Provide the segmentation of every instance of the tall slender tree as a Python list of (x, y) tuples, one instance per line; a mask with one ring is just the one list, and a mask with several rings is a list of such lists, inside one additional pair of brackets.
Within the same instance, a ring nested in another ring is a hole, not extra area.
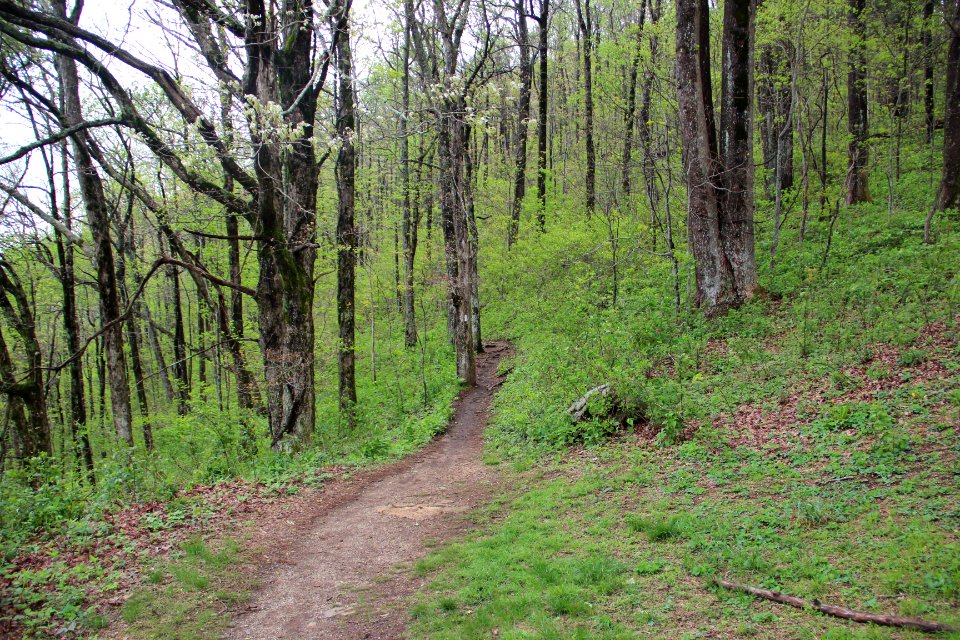
[(336, 54), (338, 75), (337, 130), (339, 149), (336, 165), (338, 196), (338, 211), (336, 232), (337, 242), (337, 300), (339, 335), (338, 361), (339, 381), (339, 407), (342, 417), (350, 429), (354, 426), (357, 397), (355, 374), (355, 272), (356, 258), (355, 193), (356, 155), (354, 141), (356, 130), (354, 102), (353, 71), (349, 25), (344, 8), (339, 15), (334, 15), (335, 31), (338, 35)]
[(585, 184), (585, 204), (587, 217), (592, 216), (596, 205), (596, 154), (594, 140), (593, 64), (593, 53), (594, 31), (591, 9), (590, 0), (575, 0), (576, 12), (583, 53), (584, 113), (585, 147), (586, 155)]
[(849, 54), (849, 69), (847, 83), (847, 117), (850, 140), (848, 146), (848, 167), (846, 179), (846, 204), (856, 204), (871, 201), (868, 176), (869, 162), (868, 138), (869, 134), (867, 86), (866, 81), (866, 56), (865, 27), (862, 15), (865, 8), (865, 0), (849, 0), (848, 17), (852, 39)]
[(546, 219), (547, 150), (548, 146), (548, 102), (549, 90), (548, 63), (550, 0), (540, 0), (540, 10), (537, 17), (538, 29), (539, 84), (538, 99), (538, 116), (537, 120), (538, 142), (537, 188), (538, 206), (537, 220), (540, 231), (544, 231)]
[(514, 5), (518, 46), (520, 81), (520, 93), (518, 102), (517, 117), (518, 126), (515, 147), (514, 172), (514, 188), (511, 209), (511, 219), (508, 234), (508, 248), (516, 241), (519, 230), (521, 209), (526, 190), (527, 144), (531, 104), (531, 89), (533, 70), (533, 57), (528, 33), (526, 0), (515, 0)]

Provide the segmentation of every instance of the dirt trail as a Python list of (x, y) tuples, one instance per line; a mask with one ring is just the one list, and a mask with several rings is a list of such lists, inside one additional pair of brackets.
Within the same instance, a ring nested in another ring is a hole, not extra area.
[(456, 413), (445, 435), (416, 455), (366, 477), (339, 497), (326, 495), (316, 505), (304, 504), (300, 517), (280, 523), (280, 532), (265, 524), (255, 539), (269, 554), (258, 569), (262, 583), (249, 607), (238, 613), (226, 637), (231, 640), (290, 639), (390, 639), (402, 637), (407, 617), (406, 599), (422, 582), (397, 568), (427, 554), (429, 543), (451, 537), (469, 527), (462, 514), (486, 500), (498, 481), (495, 471), (482, 463), (482, 434), (488, 419), (490, 403), (499, 381), (496, 374), (498, 361), (510, 349), (507, 343), (490, 343), (478, 358), (478, 385), (462, 393), (455, 406)]

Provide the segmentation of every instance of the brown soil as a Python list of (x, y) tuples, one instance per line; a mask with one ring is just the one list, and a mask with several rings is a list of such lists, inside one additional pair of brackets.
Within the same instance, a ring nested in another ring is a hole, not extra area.
[(508, 343), (491, 343), (478, 358), (478, 385), (463, 392), (455, 404), (455, 416), (445, 434), (417, 455), (317, 493), (306, 502), (297, 503), (296, 511), (259, 523), (253, 534), (255, 546), (263, 550), (255, 570), (261, 585), (246, 608), (238, 612), (225, 637), (232, 640), (273, 639), (390, 639), (402, 637), (408, 618), (407, 599), (423, 582), (404, 569), (428, 552), (429, 546), (466, 530), (470, 525), (464, 513), (486, 501), (498, 483), (496, 471), (482, 462), (482, 433), (487, 423), (491, 399), (500, 381), (497, 376), (498, 361), (509, 349)]

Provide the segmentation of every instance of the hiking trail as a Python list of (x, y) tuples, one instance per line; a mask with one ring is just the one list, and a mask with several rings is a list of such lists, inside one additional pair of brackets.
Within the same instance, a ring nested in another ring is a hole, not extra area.
[(400, 639), (408, 620), (408, 599), (425, 581), (410, 574), (408, 565), (427, 554), (430, 546), (470, 529), (465, 513), (486, 501), (500, 481), (495, 470), (482, 462), (483, 434), (488, 420), (491, 401), (501, 380), (497, 375), (498, 361), (511, 350), (507, 342), (486, 343), (485, 352), (477, 357), (478, 386), (464, 390), (455, 402), (455, 413), (445, 433), (419, 453), (365, 475), (353, 486), (321, 492), (309, 502), (298, 506), (295, 518), (257, 524), (252, 541), (261, 550), (255, 571), (260, 583), (248, 605), (237, 612), (225, 636), (228, 640), (293, 639)]

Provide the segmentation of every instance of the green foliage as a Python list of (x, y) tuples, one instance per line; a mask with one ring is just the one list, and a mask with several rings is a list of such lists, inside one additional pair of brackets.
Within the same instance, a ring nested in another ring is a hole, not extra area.
[[(545, 465), (550, 473), (524, 483), (484, 532), (433, 553), (417, 565), (432, 581), (417, 602), (414, 636), (432, 638), (529, 637), (602, 637), (612, 627), (615, 637), (692, 637), (733, 628), (755, 637), (907, 637), (888, 630), (847, 630), (843, 623), (788, 609), (770, 610), (742, 595), (710, 591), (706, 579), (715, 575), (854, 607), (955, 622), (959, 550), (954, 533), (960, 517), (955, 497), (957, 434), (935, 416), (956, 415), (955, 387), (960, 366), (960, 352), (936, 350), (923, 336), (932, 323), (942, 323), (952, 344), (957, 309), (955, 259), (960, 247), (957, 232), (942, 233), (933, 247), (921, 244), (921, 215), (898, 215), (889, 221), (881, 207), (866, 205), (836, 228), (826, 269), (820, 269), (828, 225), (812, 212), (804, 243), (786, 226), (775, 271), (763, 266), (764, 297), (707, 324), (684, 303), (678, 320), (673, 313), (669, 262), (640, 255), (619, 265), (622, 277), (617, 306), (610, 306), (608, 266), (591, 251), (603, 237), (600, 226), (557, 211), (555, 226), (516, 245), (508, 260), (489, 260), (484, 280), (497, 289), (501, 301), (488, 310), (487, 321), (519, 346), (509, 377), (496, 398), (489, 443), (491, 458), (515, 461), (520, 469)], [(575, 399), (602, 382), (641, 411), (634, 435), (604, 439), (592, 434), (603, 422), (572, 423), (564, 410)], [(914, 376), (935, 360), (949, 372), (946, 379)], [(565, 445), (586, 444), (589, 454), (565, 457)], [(456, 611), (439, 607), (440, 597), (458, 601)]]

